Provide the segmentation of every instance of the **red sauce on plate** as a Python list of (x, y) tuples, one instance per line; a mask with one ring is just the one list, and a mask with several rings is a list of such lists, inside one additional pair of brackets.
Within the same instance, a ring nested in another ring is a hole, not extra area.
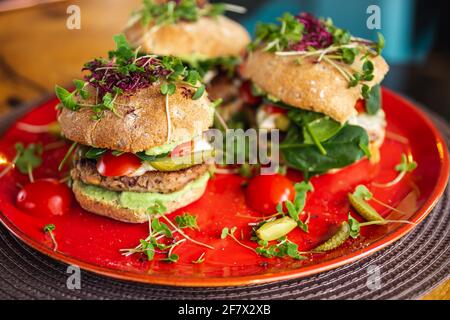
[[(338, 249), (326, 254), (315, 255), (301, 261), (290, 259), (270, 259), (259, 256), (228, 238), (221, 240), (221, 230), (225, 227), (237, 227), (236, 236), (246, 245), (256, 247), (256, 243), (249, 241), (251, 228), (248, 224), (257, 220), (262, 215), (247, 206), (243, 184), (246, 180), (240, 176), (217, 174), (209, 182), (204, 196), (194, 203), (171, 214), (170, 219), (185, 212), (196, 215), (200, 231), (185, 230), (189, 236), (214, 247), (214, 251), (186, 241), (173, 251), (181, 258), (174, 264), (158, 261), (163, 255), (157, 255), (154, 261), (148, 262), (144, 255), (122, 256), (119, 250), (134, 247), (148, 235), (148, 226), (123, 223), (89, 213), (80, 208), (75, 202), (69, 213), (59, 216), (42, 217), (20, 210), (15, 200), (20, 189), (17, 185), (25, 185), (29, 179), (15, 170), (0, 179), (0, 210), (8, 221), (28, 237), (52, 249), (52, 243), (42, 230), (45, 225), (52, 223), (57, 227), (54, 232), (58, 245), (58, 251), (66, 257), (96, 266), (154, 276), (185, 278), (197, 278), (199, 283), (206, 278), (267, 274), (306, 267), (354, 252), (371, 244), (398, 229), (400, 225), (365, 227), (359, 240), (349, 240)], [(365, 184), (378, 199), (393, 206), (400, 206), (408, 215), (394, 218), (408, 219), (430, 195), (438, 178), (439, 170), (436, 153), (430, 143), (434, 141), (432, 133), (426, 130), (416, 133), (425, 126), (414, 120), (417, 115), (403, 113), (394, 95), (385, 96), (384, 108), (387, 114), (388, 126), (387, 131), (401, 135), (409, 139), (408, 144), (388, 137), (381, 149), (381, 162), (372, 165), (368, 160), (363, 160), (339, 172), (312, 178), (315, 192), (308, 192), (305, 211), (310, 214), (309, 232), (305, 233), (298, 228), (289, 234), (289, 239), (298, 244), (300, 251), (310, 250), (330, 237), (350, 212), (356, 217), (345, 196), (360, 184)], [(44, 145), (54, 142), (56, 138), (48, 134), (31, 134), (12, 127), (0, 142), (0, 157), (11, 160), (14, 156), (14, 143), (20, 141), (27, 143), (42, 141)], [(44, 152), (44, 164), (34, 171), (35, 178), (61, 178), (62, 174), (58, 173), (57, 166), (69, 147), (65, 146)], [(412, 153), (419, 167), (393, 187), (385, 189), (370, 186), (373, 181), (382, 183), (392, 180), (397, 174), (393, 167), (400, 162), (402, 153)], [(52, 100), (26, 115), (21, 121), (32, 124), (46, 124), (55, 121), (56, 115), (54, 108), (56, 101)], [(302, 180), (301, 173), (289, 170), (287, 177), (294, 182)], [(391, 214), (390, 210), (373, 203), (375, 208), (384, 216)], [(206, 260), (201, 264), (193, 264), (203, 253)]]

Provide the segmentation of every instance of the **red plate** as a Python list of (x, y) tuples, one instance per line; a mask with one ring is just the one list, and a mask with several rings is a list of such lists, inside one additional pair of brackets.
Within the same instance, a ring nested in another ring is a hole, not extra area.
[[(246, 206), (242, 186), (243, 178), (231, 175), (218, 175), (210, 181), (205, 195), (198, 201), (170, 215), (170, 217), (186, 212), (197, 215), (200, 231), (186, 231), (195, 239), (212, 245), (215, 249), (206, 249), (186, 241), (174, 251), (180, 256), (179, 262), (174, 264), (158, 261), (149, 262), (142, 256), (125, 257), (120, 254), (119, 249), (135, 247), (147, 234), (147, 224), (135, 225), (122, 223), (88, 213), (75, 204), (69, 214), (49, 220), (34, 217), (20, 211), (16, 206), (14, 200), (18, 191), (17, 183), (26, 183), (28, 178), (15, 171), (0, 179), (0, 219), (7, 228), (20, 239), (37, 250), (57, 260), (111, 277), (148, 283), (182, 286), (219, 286), (244, 285), (303, 277), (341, 266), (371, 254), (407, 234), (415, 226), (407, 224), (393, 224), (365, 228), (358, 240), (349, 240), (338, 249), (326, 254), (316, 255), (306, 260), (298, 261), (290, 259), (266, 259), (228, 239), (220, 240), (221, 228), (237, 226), (239, 235), (248, 240), (250, 233), (249, 222), (259, 215)], [(331, 236), (338, 224), (346, 218), (350, 209), (345, 195), (359, 184), (366, 184), (373, 192), (375, 197), (402, 210), (406, 215), (393, 215), (382, 207), (375, 207), (385, 216), (397, 219), (408, 219), (416, 224), (422, 221), (431, 210), (445, 189), (449, 171), (447, 148), (442, 137), (428, 118), (408, 101), (385, 89), (383, 95), (388, 124), (388, 136), (381, 150), (381, 163), (372, 166), (366, 159), (338, 173), (312, 178), (315, 193), (309, 194), (305, 210), (311, 214), (310, 229), (308, 235), (299, 229), (292, 232), (288, 238), (298, 244), (300, 251), (307, 251)], [(27, 143), (41, 141), (45, 144), (54, 142), (55, 138), (47, 134), (32, 134), (20, 131), (15, 124), (0, 141), (0, 161), (14, 158), (14, 142), (21, 141)], [(388, 189), (375, 188), (370, 182), (388, 182), (396, 176), (395, 166), (400, 160), (402, 153), (412, 154), (419, 167), (396, 185)], [(55, 98), (33, 110), (19, 121), (31, 124), (47, 124), (55, 120)], [(68, 146), (45, 152), (44, 164), (34, 172), (36, 177), (58, 177), (56, 168)], [(56, 224), (55, 235), (59, 246), (57, 252), (53, 252), (51, 240), (43, 231), (43, 226), (49, 223)], [(206, 260), (201, 264), (192, 264), (204, 251)], [(297, 172), (288, 172), (289, 178), (299, 180), (300, 176)], [(398, 141), (396, 135), (407, 138), (410, 142)], [(255, 243), (242, 239), (245, 244), (255, 247)]]

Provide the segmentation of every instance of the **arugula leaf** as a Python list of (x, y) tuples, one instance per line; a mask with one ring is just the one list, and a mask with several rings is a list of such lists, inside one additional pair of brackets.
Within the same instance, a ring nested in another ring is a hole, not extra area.
[(368, 93), (368, 97), (365, 99), (366, 105), (366, 112), (370, 115), (375, 115), (381, 108), (381, 88), (379, 84), (373, 86)]
[(307, 179), (312, 175), (324, 173), (332, 169), (341, 168), (349, 165), (361, 159), (366, 155), (363, 147), (367, 147), (369, 140), (366, 130), (358, 126), (349, 125), (345, 125), (336, 135), (321, 144), (327, 152), (327, 156), (320, 153), (316, 146), (302, 143), (301, 135), (297, 126), (291, 126), (285, 139), (280, 145), (280, 149), (287, 164), (291, 167), (302, 171)]

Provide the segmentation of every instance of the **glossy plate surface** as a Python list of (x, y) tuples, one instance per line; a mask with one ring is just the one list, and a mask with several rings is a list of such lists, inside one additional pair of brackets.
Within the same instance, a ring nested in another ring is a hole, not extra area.
[[(136, 246), (148, 233), (148, 225), (130, 225), (94, 215), (82, 210), (76, 203), (67, 215), (48, 219), (37, 218), (20, 211), (15, 204), (15, 198), (20, 186), (28, 181), (28, 177), (13, 171), (0, 180), (0, 220), (16, 236), (35, 249), (55, 259), (101, 274), (116, 278), (148, 283), (182, 286), (224, 286), (252, 284), (308, 276), (346, 264), (379, 250), (408, 233), (415, 226), (408, 224), (394, 224), (364, 228), (359, 239), (349, 240), (338, 249), (326, 254), (317, 254), (301, 261), (289, 259), (270, 259), (264, 258), (228, 239), (220, 239), (221, 228), (237, 226), (237, 234), (247, 246), (257, 247), (249, 240), (251, 229), (248, 224), (257, 220), (260, 215), (247, 207), (242, 186), (244, 179), (238, 176), (217, 174), (209, 183), (205, 195), (198, 201), (170, 215), (171, 219), (185, 212), (196, 215), (200, 231), (188, 230), (188, 234), (197, 240), (213, 246), (214, 250), (201, 247), (186, 241), (174, 251), (181, 257), (176, 265), (160, 261), (161, 255), (149, 263), (143, 255), (123, 257), (118, 250)], [(347, 218), (350, 209), (346, 196), (357, 184), (365, 184), (374, 194), (376, 198), (400, 210), (403, 214), (396, 213), (374, 204), (378, 211), (391, 219), (407, 219), (415, 223), (422, 221), (435, 205), (445, 188), (449, 173), (447, 149), (444, 140), (427, 117), (408, 101), (389, 91), (383, 90), (384, 107), (388, 123), (386, 140), (381, 149), (381, 161), (375, 166), (364, 160), (336, 173), (313, 178), (314, 192), (308, 195), (305, 211), (310, 214), (309, 234), (295, 229), (288, 238), (297, 243), (300, 251), (310, 250), (333, 234), (340, 222)], [(56, 169), (68, 146), (52, 148), (57, 139), (49, 134), (33, 134), (19, 130), (16, 123), (0, 140), (0, 171), (6, 163), (15, 157), (14, 144), (19, 141), (26, 143), (40, 142), (51, 147), (44, 154), (44, 164), (35, 171), (35, 178), (51, 177), (62, 178)], [(371, 182), (384, 182), (392, 180), (397, 174), (393, 167), (400, 162), (401, 153), (412, 155), (419, 167), (392, 188), (376, 188)], [(42, 125), (55, 121), (56, 115), (54, 108), (57, 101), (53, 99), (33, 110), (17, 122)], [(48, 222), (56, 225), (55, 235), (58, 243), (58, 252), (53, 252), (51, 240), (42, 230)], [(288, 177), (296, 181), (302, 179), (298, 172), (288, 172)], [(205, 253), (205, 263), (193, 264), (203, 253)]]

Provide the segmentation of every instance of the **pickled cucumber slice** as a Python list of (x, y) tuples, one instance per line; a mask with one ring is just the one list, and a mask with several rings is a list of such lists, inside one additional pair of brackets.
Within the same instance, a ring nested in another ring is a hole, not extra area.
[(285, 216), (285, 217), (272, 221), (268, 222), (263, 225), (256, 231), (256, 234), (260, 240), (270, 241), (278, 239), (286, 235), (290, 232), (297, 227), (296, 221), (289, 217)]
[(212, 158), (214, 154), (213, 150), (206, 151), (193, 153), (190, 155), (179, 157), (167, 157), (159, 159), (155, 161), (150, 162), (151, 166), (160, 171), (176, 171), (189, 168), (195, 165), (203, 163), (208, 160)]

